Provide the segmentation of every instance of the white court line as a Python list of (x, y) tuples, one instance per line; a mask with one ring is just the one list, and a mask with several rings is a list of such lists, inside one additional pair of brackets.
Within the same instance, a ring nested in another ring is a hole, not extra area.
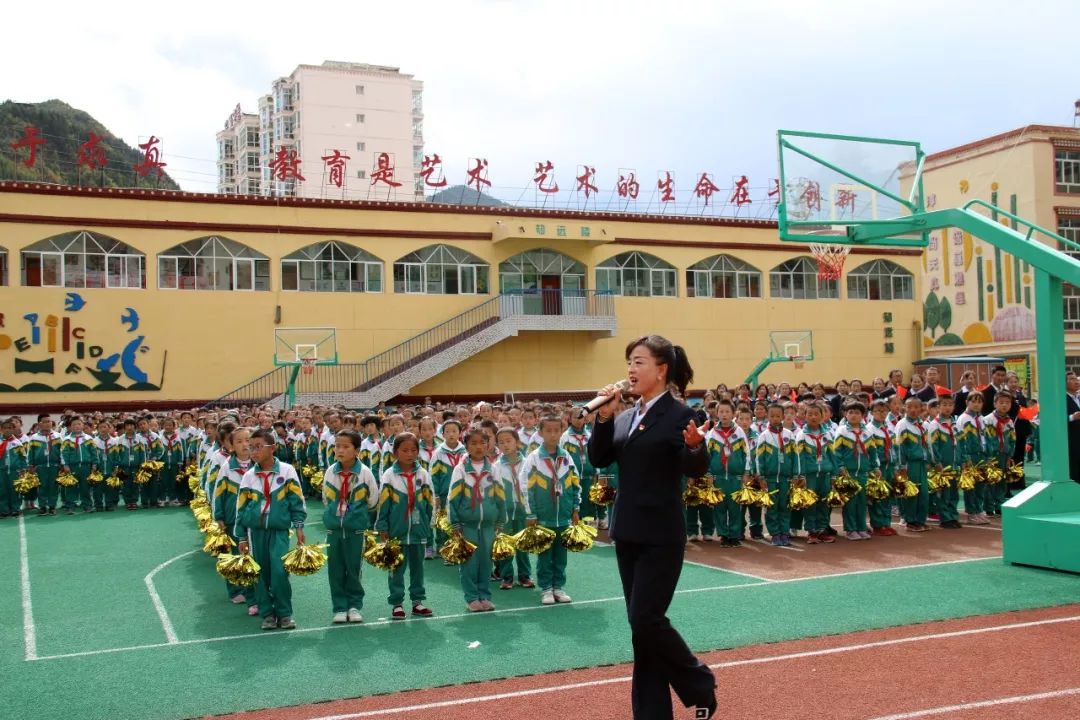
[(25, 656), (26, 661), (38, 660), (36, 636), (36, 628), (33, 617), (30, 582), (26, 533), (24, 519), (24, 515), (20, 514), (19, 518), (20, 566), (20, 574), (22, 601)]
[(909, 720), (954, 712), (1050, 699), (1080, 694), (1080, 686), (1061, 690), (1002, 698), (927, 709), (878, 717), (872, 720)]
[(988, 530), (990, 531), (1001, 532), (1002, 530), (1001, 526), (979, 525), (963, 525), (964, 529)]
[(144, 577), (144, 581), (155, 609), (161, 622), (168, 644), (177, 644), (179, 640), (166, 610), (153, 582), (153, 578), (157, 573), (178, 560), (201, 551), (201, 549), (194, 549), (172, 558), (160, 564)]
[[(320, 632), (416, 622), (424, 623), (463, 618), (481, 618), (502, 614), (543, 610), (558, 612), (577, 606), (624, 601), (624, 597), (620, 595), (581, 601), (577, 600), (570, 604), (551, 606), (534, 605), (516, 608), (506, 608), (479, 614), (469, 612), (393, 621), (389, 619), (359, 624), (331, 625), (297, 629), (283, 633), (253, 633), (178, 641), (174, 643), (158, 643), (42, 656), (33, 658), (40, 661), (111, 654), (131, 651), (259, 638), (289, 636), (315, 632)], [(852, 571), (802, 578), (794, 578), (699, 588), (676, 590), (675, 595), (730, 591), (750, 588), (889, 572), (1000, 559), (1000, 555), (986, 557), (925, 563), (905, 566)]]
[[(1080, 615), (956, 631), (929, 634), (816, 650), (717, 663), (708, 665), (713, 669), (723, 669), (742, 666), (763, 664), (865, 650), (884, 646), (914, 643), (1018, 629), (1024, 629), (1038, 626), (1080, 621)], [(613, 678), (465, 698), (414, 705), (316, 717), (308, 720), (357, 720), (365, 718), (434, 710), (442, 708), (532, 696), (606, 685), (631, 682), (630, 675)], [(918, 715), (896, 715), (874, 720), (901, 720), (905, 718), (922, 717)], [(1080, 689), (1059, 691), (1059, 694), (1072, 694)], [(980, 707), (978, 703), (971, 707)]]
[(744, 577), (764, 583), (773, 582), (767, 578), (719, 566), (711, 565), (704, 563), (688, 560), (684, 558), (683, 562), (685, 564)]

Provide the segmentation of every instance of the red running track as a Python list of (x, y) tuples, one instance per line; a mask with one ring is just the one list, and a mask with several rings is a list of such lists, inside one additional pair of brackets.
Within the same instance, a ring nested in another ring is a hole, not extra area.
[[(718, 719), (799, 720), (806, 717), (834, 720), (1024, 720), (1080, 719), (1080, 604), (756, 646), (709, 653), (701, 658), (715, 668), (720, 690)], [(560, 672), (481, 683), (230, 715), (233, 720), (357, 720), (361, 718), (471, 720), (481, 717), (592, 720), (629, 718), (629, 665)], [(675, 718), (692, 718), (693, 712), (676, 706)]]

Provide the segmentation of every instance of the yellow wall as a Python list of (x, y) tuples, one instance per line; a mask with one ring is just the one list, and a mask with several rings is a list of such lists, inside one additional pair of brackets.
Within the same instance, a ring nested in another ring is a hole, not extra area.
[[(530, 390), (583, 390), (597, 387), (622, 373), (622, 349), (631, 337), (657, 331), (684, 345), (697, 369), (697, 387), (739, 381), (768, 350), (768, 330), (813, 329), (817, 359), (798, 372), (789, 364), (773, 366), (762, 379), (795, 381), (878, 375), (917, 359), (918, 301), (846, 301), (846, 281), (841, 281), (841, 300), (797, 301), (768, 298), (768, 270), (805, 251), (778, 242), (775, 226), (736, 227), (687, 219), (637, 222), (613, 216), (578, 215), (520, 218), (497, 212), (407, 212), (403, 208), (288, 201), (278, 203), (210, 202), (186, 195), (166, 199), (131, 195), (39, 194), (0, 184), (0, 221), (10, 264), (9, 286), (0, 288), (0, 343), (26, 335), (25, 313), (66, 316), (109, 356), (144, 334), (136, 363), (161, 390), (84, 393), (27, 392), (0, 394), (0, 404), (194, 400), (217, 397), (271, 369), (275, 309), (281, 306), (281, 326), (336, 326), (341, 362), (358, 362), (493, 296), (399, 295), (392, 291), (392, 262), (415, 249), (441, 242), (469, 251), (490, 263), (491, 291), (498, 291), (498, 263), (522, 251), (543, 246), (567, 254), (587, 265), (586, 287), (595, 288), (595, 265), (613, 255), (634, 250), (655, 254), (677, 267), (679, 298), (617, 298), (618, 336), (600, 340), (585, 332), (533, 332), (509, 339), (413, 389), (414, 394), (482, 394)], [(113, 237), (146, 254), (147, 290), (20, 288), (20, 250), (52, 235), (81, 229)], [(271, 292), (170, 291), (156, 289), (156, 255), (179, 243), (207, 235), (220, 235), (256, 249), (271, 259)], [(353, 244), (384, 260), (383, 292), (363, 294), (281, 292), (279, 258), (305, 246), (330, 240)], [(728, 253), (762, 270), (763, 299), (716, 300), (686, 297), (685, 267), (714, 254)], [(18, 354), (15, 348), (0, 349), (0, 382), (19, 387), (37, 380), (55, 389), (67, 382), (95, 383), (84, 369), (65, 375), (67, 363), (91, 364), (57, 350), (54, 374), (14, 374), (14, 357), (37, 360), (50, 357), (44, 344)], [(140, 328), (131, 334), (119, 320), (129, 306), (138, 312)], [(75, 291), (87, 304), (77, 311), (64, 313), (65, 296)], [(917, 274), (919, 257), (890, 255), (890, 259)], [(894, 327), (894, 354), (884, 353), (884, 326)], [(875, 259), (871, 254), (850, 257), (847, 269)], [(720, 243), (747, 244), (734, 250), (706, 246)], [(591, 228), (588, 241), (576, 237), (582, 225)], [(451, 238), (452, 233), (480, 233), (476, 239)], [(568, 238), (555, 235), (558, 225), (569, 227)], [(394, 237), (419, 231), (435, 237)], [(893, 313), (892, 323), (882, 321), (884, 311)], [(537, 224), (546, 225), (545, 235), (537, 235)], [(146, 227), (116, 227), (137, 222)], [(176, 223), (201, 225), (178, 229)]]

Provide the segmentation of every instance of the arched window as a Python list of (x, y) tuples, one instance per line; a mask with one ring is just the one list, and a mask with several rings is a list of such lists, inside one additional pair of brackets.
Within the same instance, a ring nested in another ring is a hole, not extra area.
[(500, 293), (516, 293), (532, 291), (540, 289), (560, 289), (565, 292), (583, 290), (585, 286), (585, 266), (573, 258), (550, 249), (540, 248), (518, 253), (499, 264)]
[(914, 293), (914, 275), (894, 262), (879, 259), (870, 261), (851, 270), (848, 275), (848, 299), (887, 300), (913, 299)]
[(185, 242), (171, 248), (158, 255), (159, 289), (269, 291), (269, 261), (267, 257), (242, 244), (224, 237), (206, 236)]
[(382, 292), (383, 262), (373, 255), (352, 245), (333, 241), (329, 242), (312, 244), (286, 256), (281, 260), (282, 289), (288, 291), (317, 292)]
[(677, 296), (676, 270), (673, 266), (657, 257), (649, 254), (637, 252), (626, 252), (599, 263), (596, 270), (596, 287), (598, 292), (608, 292), (616, 295), (629, 296)]
[(686, 287), (688, 297), (730, 298), (761, 298), (761, 272), (743, 261), (728, 255), (715, 255), (692, 265), (686, 271)]
[(21, 251), (23, 285), (30, 287), (114, 288), (145, 288), (145, 256), (127, 245), (111, 237), (87, 231), (74, 231), (48, 238)]
[(0, 247), (0, 286), (8, 286), (8, 262), (6, 249)]
[(489, 265), (479, 258), (463, 250), (445, 245), (433, 245), (419, 249), (401, 258), (394, 263), (394, 289), (395, 293), (418, 294), (488, 294)]
[(817, 265), (813, 259), (805, 256), (791, 259), (775, 267), (770, 273), (770, 296), (779, 299), (835, 299), (839, 297), (837, 280), (819, 280), (817, 274)]

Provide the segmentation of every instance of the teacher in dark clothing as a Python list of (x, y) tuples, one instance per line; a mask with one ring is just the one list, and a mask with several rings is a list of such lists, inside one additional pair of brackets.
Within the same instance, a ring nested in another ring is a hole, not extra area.
[(632, 703), (634, 720), (670, 720), (673, 716), (671, 688), (686, 707), (698, 707), (698, 717), (711, 718), (716, 711), (715, 680), (711, 670), (696, 658), (666, 616), (682, 569), (686, 532), (680, 477), (701, 477), (707, 472), (708, 456), (703, 440), (710, 425), (696, 426), (694, 412), (671, 394), (674, 389), (683, 398), (694, 373), (683, 350), (661, 336), (651, 335), (632, 341), (626, 349), (629, 392), (640, 397), (639, 403), (613, 418), (613, 409), (621, 399), (621, 392), (613, 385), (606, 386), (599, 394), (612, 400), (599, 409), (596, 424), (588, 445), (588, 456), (595, 468), (619, 464), (619, 485), (611, 518), (610, 535), (614, 542), (632, 635), (634, 662), (632, 685)]

